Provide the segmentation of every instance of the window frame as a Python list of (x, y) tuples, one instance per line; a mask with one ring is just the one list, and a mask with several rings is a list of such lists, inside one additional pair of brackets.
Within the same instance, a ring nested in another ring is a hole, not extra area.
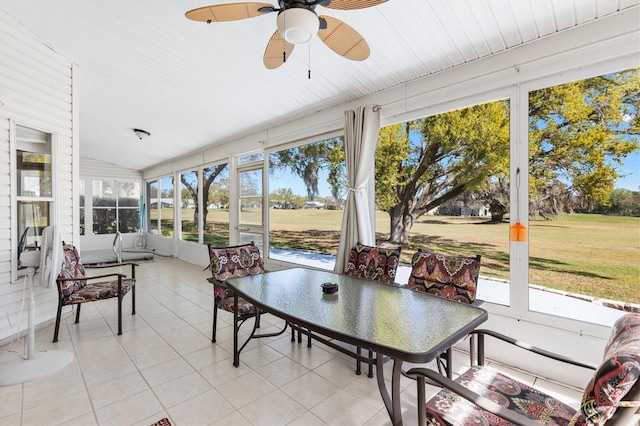
[[(19, 269), (18, 246), (20, 237), (18, 234), (18, 206), (19, 202), (45, 202), (49, 204), (48, 219), (49, 225), (57, 225), (57, 203), (56, 203), (58, 191), (58, 156), (57, 152), (58, 144), (58, 136), (57, 132), (52, 131), (35, 126), (9, 119), (9, 142), (11, 186), (10, 192), (11, 202), (11, 241), (16, 243), (11, 245), (11, 282), (15, 282), (26, 274), (26, 270)], [(20, 142), (18, 139), (17, 132), (19, 127), (38, 132), (48, 135), (50, 145), (51, 165), (51, 196), (43, 197), (37, 196), (26, 196), (18, 195), (17, 189), (18, 171), (17, 165), (18, 161), (17, 156)]]

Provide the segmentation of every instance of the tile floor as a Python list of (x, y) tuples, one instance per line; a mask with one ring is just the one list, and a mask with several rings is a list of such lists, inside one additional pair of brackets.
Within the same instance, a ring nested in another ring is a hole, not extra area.
[[(174, 258), (158, 258), (152, 261), (142, 261), (137, 271), (137, 315), (130, 315), (130, 295), (125, 298), (123, 336), (115, 336), (117, 321), (115, 300), (85, 304), (82, 309), (81, 322), (75, 325), (70, 314), (62, 324), (58, 343), (52, 344), (53, 324), (36, 332), (36, 351), (51, 349), (68, 350), (74, 353), (74, 360), (57, 374), (22, 385), (0, 387), (0, 425), (149, 425), (165, 417), (175, 425), (387, 425), (390, 421), (378, 391), (376, 380), (354, 374), (354, 360), (316, 342), (311, 348), (290, 341), (290, 334), (268, 339), (253, 340), (243, 352), (239, 369), (232, 366), (232, 332), (230, 314), (220, 312), (217, 344), (211, 344), (212, 290), (206, 279), (209, 273), (197, 266)], [(576, 408), (581, 394), (576, 390), (505, 367), (498, 366), (524, 381), (545, 389)], [(402, 398), (403, 418), (406, 425), (417, 424), (416, 389), (413, 381), (402, 378)], [(17, 355), (6, 345), (0, 349), (0, 363), (16, 359)], [(282, 321), (272, 316), (264, 316), (262, 329), (278, 327)], [(456, 352), (456, 366), (463, 370), (468, 357)], [(12, 344), (10, 348), (20, 350), (20, 345)]]

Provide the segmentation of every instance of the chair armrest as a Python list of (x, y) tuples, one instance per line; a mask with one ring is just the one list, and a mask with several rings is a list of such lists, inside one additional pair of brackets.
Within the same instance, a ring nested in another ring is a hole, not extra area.
[(441, 386), (450, 390), (485, 410), (495, 414), (500, 417), (516, 425), (529, 426), (540, 426), (540, 423), (533, 420), (508, 409), (476, 393), (446, 377), (432, 370), (424, 368), (413, 368), (406, 373), (417, 377), (419, 400), (419, 420), (423, 425), (426, 415), (424, 412), (425, 401), (424, 394), (425, 378), (440, 385)]
[(57, 278), (56, 281), (59, 282), (72, 281), (87, 280), (85, 281), (92, 280), (110, 277), (119, 277), (124, 278), (128, 277), (124, 274), (120, 273), (114, 273), (110, 274), (107, 274), (95, 276), (87, 277), (61, 278)]
[(594, 364), (581, 362), (565, 356), (542, 349), (497, 332), (486, 329), (476, 329), (468, 334), (478, 336), (478, 360), (480, 365), (483, 365), (484, 361), (484, 336), (488, 335), (495, 338), (523, 349), (554, 360), (592, 370), (596, 370), (598, 366)]
[(225, 281), (221, 281), (213, 277), (210, 277), (206, 280), (215, 286), (221, 287), (227, 289), (228, 287)]

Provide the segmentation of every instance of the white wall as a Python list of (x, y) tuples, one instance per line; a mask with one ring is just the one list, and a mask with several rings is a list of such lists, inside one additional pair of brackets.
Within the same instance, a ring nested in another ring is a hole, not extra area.
[[(44, 43), (37, 39), (22, 26), (0, 10), (0, 51), (2, 55), (2, 65), (0, 69), (0, 100), (4, 105), (0, 106), (0, 344), (9, 339), (13, 332), (17, 331), (18, 315), (23, 298), (22, 281), (11, 283), (12, 257), (11, 248), (17, 244), (15, 232), (10, 228), (13, 219), (12, 200), (12, 188), (10, 140), (12, 129), (16, 124), (37, 129), (55, 135), (54, 157), (56, 181), (54, 187), (54, 224), (58, 225), (64, 239), (72, 241), (78, 232), (77, 210), (74, 205), (74, 184), (77, 180), (77, 167), (73, 160), (77, 150), (77, 113), (74, 109), (75, 95), (73, 91), (74, 80), (73, 65), (70, 60), (55, 52)], [(36, 324), (55, 318), (57, 306), (56, 290), (36, 288)], [(26, 330), (26, 311), (20, 323), (20, 330)]]

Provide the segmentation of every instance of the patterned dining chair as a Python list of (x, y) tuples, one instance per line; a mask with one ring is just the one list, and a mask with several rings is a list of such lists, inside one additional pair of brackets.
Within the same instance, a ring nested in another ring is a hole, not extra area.
[(76, 314), (75, 323), (79, 323), (81, 308), (83, 303), (114, 298), (118, 298), (118, 335), (122, 335), (122, 299), (131, 290), (132, 315), (135, 315), (135, 286), (136, 282), (135, 271), (137, 264), (128, 262), (115, 265), (106, 265), (92, 266), (91, 269), (98, 269), (111, 268), (115, 266), (131, 266), (131, 274), (129, 278), (124, 274), (115, 272), (88, 277), (85, 268), (81, 262), (79, 252), (73, 244), (63, 243), (63, 259), (60, 272), (56, 281), (58, 289), (58, 306), (53, 341), (57, 343), (63, 305), (76, 305)]
[(359, 243), (351, 249), (349, 260), (345, 268), (345, 273), (351, 276), (369, 279), (389, 284), (393, 284), (395, 281), (396, 273), (399, 262), (401, 248), (388, 248), (367, 246)]
[[(261, 274), (265, 272), (263, 260), (258, 246), (253, 242), (234, 246), (216, 247), (208, 244), (210, 263), (208, 267), (213, 274), (208, 280), (214, 287), (213, 325), (212, 330), (212, 342), (216, 343), (216, 336), (218, 317), (218, 308), (233, 313), (235, 309), (235, 296), (233, 291), (225, 284), (228, 279)], [(234, 365), (239, 358), (239, 354), (251, 338), (268, 337), (281, 334), (287, 329), (287, 323), (281, 332), (256, 335), (256, 329), (260, 327), (260, 312), (253, 304), (241, 297), (237, 297), (238, 306), (237, 327), (234, 333), (236, 333), (245, 321), (255, 317), (254, 329), (242, 346), (238, 348), (237, 339), (234, 339)]]
[[(364, 245), (358, 242), (351, 250), (349, 260), (345, 268), (345, 274), (356, 277), (373, 280), (387, 284), (394, 284), (400, 257), (401, 247), (392, 248), (376, 247)], [(373, 365), (370, 361), (368, 371), (368, 377), (373, 377)], [(357, 359), (356, 374), (361, 374), (361, 362)], [(373, 360), (373, 353), (369, 349), (369, 360)], [(357, 347), (357, 354), (360, 355), (361, 351), (361, 347)]]
[[(468, 304), (478, 305), (483, 302), (476, 299), (477, 287), (481, 262), (481, 256), (469, 257), (457, 255), (447, 255), (420, 249), (413, 255), (411, 272), (408, 282), (408, 287), (413, 290), (425, 292), (441, 297)], [(452, 355), (450, 348), (438, 358), (438, 369), (445, 367), (448, 377), (452, 377), (451, 359)]]

